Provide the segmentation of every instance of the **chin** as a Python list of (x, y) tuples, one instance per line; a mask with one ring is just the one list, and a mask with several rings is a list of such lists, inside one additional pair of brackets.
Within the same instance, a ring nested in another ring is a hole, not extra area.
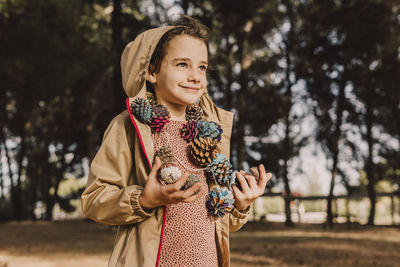
[(191, 105), (195, 103), (201, 95), (196, 96), (198, 95), (194, 96), (188, 97), (184, 99), (182, 99), (182, 102), (184, 102), (186, 106), (187, 105)]

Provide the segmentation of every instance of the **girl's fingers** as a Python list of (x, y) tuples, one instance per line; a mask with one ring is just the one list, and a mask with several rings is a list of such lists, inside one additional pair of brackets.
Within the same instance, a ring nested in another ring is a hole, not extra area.
[(236, 172), (236, 177), (240, 184), (242, 189), (242, 192), (247, 195), (250, 190), (249, 186), (246, 179), (240, 172)]
[(181, 198), (182, 197), (184, 199), (188, 198), (194, 195), (197, 195), (195, 194), (201, 187), (201, 183), (197, 182), (199, 183), (194, 184), (191, 188), (187, 189), (184, 191), (179, 191), (182, 192)]
[(167, 185), (168, 189), (170, 193), (179, 192), (182, 187), (185, 183), (188, 178), (189, 174), (188, 173), (184, 173), (175, 183)]
[(162, 164), (161, 165), (161, 161), (159, 157), (156, 157), (154, 161), (154, 163), (151, 170), (149, 174), (149, 179), (155, 179), (157, 175), (157, 173)]
[(162, 164), (161, 159), (157, 156), (156, 155), (155, 161), (152, 168), (152, 172), (154, 169), (154, 171), (158, 171), (158, 170), (161, 166)]
[(258, 186), (262, 191), (264, 191), (267, 183), (272, 177), (272, 174), (270, 173), (266, 173), (265, 167), (262, 163), (259, 167), (260, 176), (260, 180)]
[(193, 202), (200, 198), (206, 191), (206, 189), (204, 188), (200, 190), (197, 194), (193, 194), (193, 195), (183, 200), (182, 202), (188, 203)]
[(257, 182), (254, 176), (245, 172), (243, 172), (243, 175), (246, 179), (251, 190), (252, 190), (257, 187)]
[(234, 194), (236, 197), (237, 198), (244, 198), (244, 194), (239, 189), (236, 185), (232, 185), (232, 187)]

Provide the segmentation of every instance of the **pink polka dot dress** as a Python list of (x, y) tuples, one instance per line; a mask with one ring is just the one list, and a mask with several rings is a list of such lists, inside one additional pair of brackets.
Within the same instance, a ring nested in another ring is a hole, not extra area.
[[(166, 206), (166, 220), (159, 262), (159, 266), (164, 267), (174, 267), (178, 266), (191, 267), (218, 267), (218, 260), (215, 235), (215, 223), (214, 219), (208, 212), (205, 204), (207, 197), (207, 193), (195, 201), (190, 203), (183, 203), (171, 204)], [(190, 161), (189, 154), (189, 144), (180, 135), (180, 130), (184, 122), (173, 120), (166, 124), (163, 130), (169, 134), (170, 145), (173, 149), (175, 158), (180, 159), (176, 163), (183, 173), (192, 173), (199, 177), (203, 188), (208, 186), (204, 171), (190, 171), (184, 168), (180, 162), (191, 168), (196, 169), (200, 168)], [(152, 133), (154, 147), (154, 151), (168, 144), (167, 138), (164, 133)]]

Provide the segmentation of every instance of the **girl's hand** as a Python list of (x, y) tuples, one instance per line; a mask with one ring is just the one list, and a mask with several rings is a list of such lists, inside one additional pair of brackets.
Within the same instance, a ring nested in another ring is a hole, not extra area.
[(234, 192), (235, 204), (235, 208), (240, 211), (243, 211), (248, 208), (253, 201), (264, 193), (267, 182), (271, 179), (272, 175), (271, 173), (267, 173), (262, 163), (259, 167), (260, 178), (257, 185), (257, 179), (252, 175), (242, 170), (236, 173), (236, 177), (239, 182), (241, 186), (242, 190), (241, 190), (235, 185), (232, 186)]
[(175, 183), (166, 185), (161, 184), (157, 177), (157, 173), (162, 164), (160, 159), (157, 156), (156, 158), (143, 191), (141, 195), (138, 199), (141, 206), (145, 209), (150, 209), (166, 205), (167, 204), (172, 204), (182, 202), (193, 202), (199, 198), (205, 193), (207, 189), (203, 187), (196, 195), (195, 192), (200, 189), (201, 185), (200, 183), (197, 183), (190, 188), (184, 191), (180, 190), (188, 178), (189, 174), (183, 174)]

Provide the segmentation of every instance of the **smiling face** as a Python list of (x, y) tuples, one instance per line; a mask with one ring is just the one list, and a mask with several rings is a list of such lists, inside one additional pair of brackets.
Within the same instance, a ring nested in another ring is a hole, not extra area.
[(208, 52), (205, 42), (199, 39), (186, 35), (178, 35), (169, 41), (165, 56), (162, 60), (160, 70), (155, 73), (147, 72), (146, 79), (153, 84), (156, 97), (158, 102), (165, 105), (171, 110), (182, 108), (194, 103), (202, 95), (206, 88), (206, 72), (208, 60)]

